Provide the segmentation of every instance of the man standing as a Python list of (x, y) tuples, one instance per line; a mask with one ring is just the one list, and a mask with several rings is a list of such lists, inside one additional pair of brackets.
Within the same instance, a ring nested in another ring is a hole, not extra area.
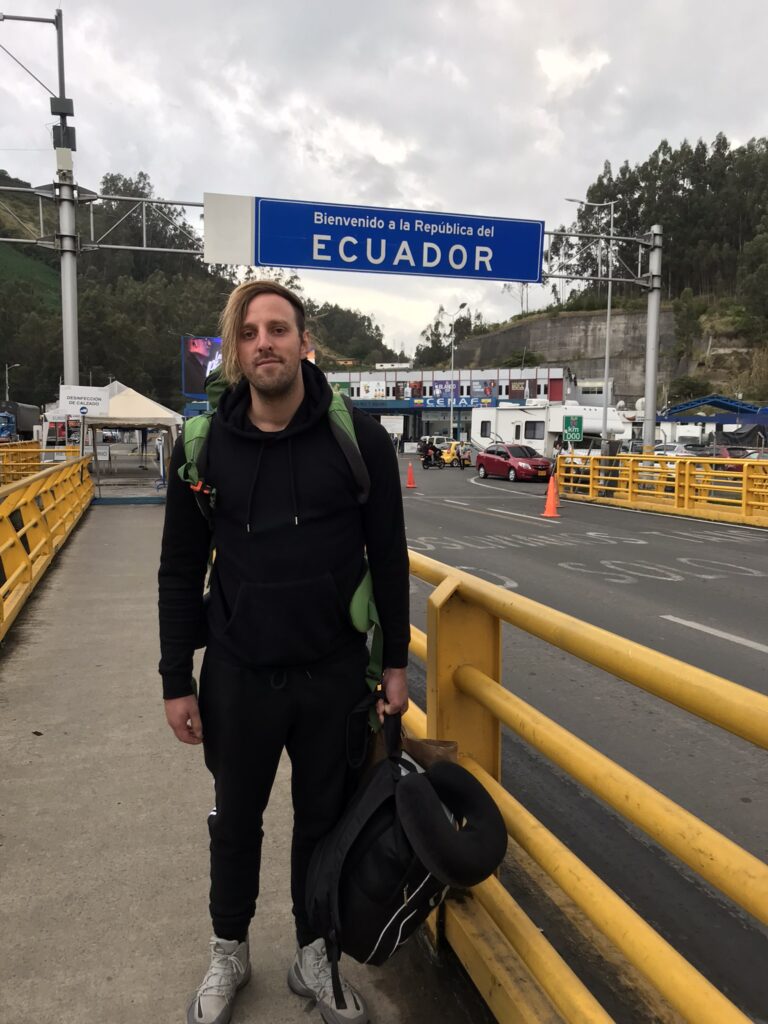
[[(384, 639), (383, 693), (377, 709), (380, 717), (407, 709), (408, 567), (398, 466), (389, 436), (376, 421), (355, 409), (353, 419), (357, 440), (371, 479), (369, 499), (362, 505), (349, 464), (331, 430), (327, 414), (332, 392), (323, 374), (304, 358), (309, 348), (303, 305), (296, 295), (273, 281), (247, 282), (232, 291), (221, 319), (223, 375), (230, 385), (213, 416), (207, 447), (206, 483), (214, 489), (213, 534), (177, 471), (186, 459), (178, 443), (171, 462), (159, 578), (161, 669), (167, 721), (181, 742), (204, 745), (205, 761), (215, 780), (216, 808), (209, 818), (211, 865), (210, 909), (213, 926), (210, 966), (188, 1010), (187, 1024), (227, 1024), (236, 993), (250, 978), (248, 931), (258, 895), (263, 816), (283, 747), (291, 758), (294, 825), (291, 852), (291, 887), (298, 949), (287, 979), (292, 991), (315, 999), (326, 1024), (363, 1023), (369, 1019), (361, 996), (343, 981), (346, 1010), (335, 1005), (324, 941), (309, 927), (305, 907), (305, 878), (314, 846), (341, 816), (350, 780), (346, 760), (346, 718), (367, 691), (365, 638), (350, 623), (349, 601), (369, 561)], [(193, 650), (207, 643), (198, 705), (192, 675)], [(203, 585), (211, 544), (215, 550), (207, 608), (203, 603)]]

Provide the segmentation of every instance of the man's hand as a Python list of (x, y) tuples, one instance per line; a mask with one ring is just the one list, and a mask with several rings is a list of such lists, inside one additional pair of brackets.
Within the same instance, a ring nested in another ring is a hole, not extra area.
[(200, 744), (203, 738), (201, 718), (199, 712), (197, 698), (192, 695), (164, 701), (167, 722), (180, 742), (190, 744)]
[(383, 670), (382, 681), (382, 688), (387, 700), (380, 699), (376, 705), (376, 710), (379, 720), (383, 723), (385, 715), (390, 715), (400, 713), (405, 713), (408, 707), (408, 691), (407, 672), (406, 668), (387, 668)]

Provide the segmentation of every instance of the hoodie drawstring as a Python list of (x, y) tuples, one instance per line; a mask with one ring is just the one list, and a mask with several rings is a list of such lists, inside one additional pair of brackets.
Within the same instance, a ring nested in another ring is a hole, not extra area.
[(264, 445), (262, 442), (259, 446), (255, 469), (250, 488), (246, 514), (246, 530), (249, 534), (251, 529), (252, 508), (257, 481), (264, 450)]
[(294, 525), (298, 527), (298, 513), (294, 475), (292, 453), (292, 439), (288, 438), (288, 453), (289, 475), (292, 505), (294, 517)]
[[(260, 443), (255, 468), (249, 492), (246, 516), (246, 532), (251, 533), (251, 522), (253, 518), (253, 508), (255, 493), (264, 451), (264, 443)], [(298, 527), (299, 523), (295, 477), (292, 453), (292, 441), (289, 437), (287, 442), (288, 472), (291, 496), (291, 501), (293, 517), (293, 525)]]

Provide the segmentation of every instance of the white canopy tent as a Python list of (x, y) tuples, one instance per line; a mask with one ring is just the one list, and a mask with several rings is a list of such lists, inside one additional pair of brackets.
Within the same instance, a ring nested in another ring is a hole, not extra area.
[[(109, 386), (99, 390), (104, 392), (107, 402), (107, 412), (90, 412), (87, 417), (87, 425), (91, 427), (157, 428), (170, 430), (173, 434), (183, 425), (183, 416), (165, 407), (117, 381), (113, 381)], [(46, 410), (45, 419), (49, 421), (59, 421), (78, 415), (73, 409), (57, 407)]]
[(115, 381), (109, 387), (110, 394), (107, 414), (89, 414), (87, 420), (89, 427), (111, 427), (168, 429), (174, 432), (183, 425), (183, 416), (142, 395), (133, 389)]
[[(118, 381), (114, 381), (102, 390), (101, 411), (90, 412), (84, 418), (86, 430), (90, 427), (97, 481), (99, 477), (99, 455), (96, 440), (96, 430), (108, 428), (138, 430), (156, 429), (163, 432), (161, 471), (163, 480), (173, 443), (185, 420), (180, 414), (154, 401)], [(60, 407), (46, 410), (44, 418), (49, 422), (66, 421), (73, 418), (73, 409)], [(81, 439), (81, 452), (85, 442), (84, 435)], [(102, 409), (106, 398), (106, 412)]]

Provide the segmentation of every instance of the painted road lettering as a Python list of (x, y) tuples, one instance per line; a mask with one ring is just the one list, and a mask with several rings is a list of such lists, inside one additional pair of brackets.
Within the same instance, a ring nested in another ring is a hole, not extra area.
[[(730, 563), (704, 559), (679, 558), (674, 561), (681, 564), (672, 566), (640, 561), (602, 560), (596, 564), (603, 568), (592, 568), (583, 562), (561, 562), (558, 567), (571, 571), (602, 576), (609, 582), (625, 584), (637, 582), (638, 578), (654, 579), (659, 581), (676, 582), (684, 581), (688, 577), (709, 581), (735, 576), (764, 577), (766, 574), (758, 570)], [(706, 570), (701, 572), (693, 571), (696, 569)]]
[(518, 583), (505, 575), (481, 568), (471, 566), (459, 565), (457, 568), (494, 584), (501, 586), (505, 589), (512, 590), (518, 588)]
[(617, 545), (647, 546), (648, 541), (635, 537), (615, 537), (596, 531), (590, 531), (583, 534), (558, 533), (552, 533), (531, 535), (521, 534), (502, 534), (447, 536), (432, 536), (408, 537), (408, 544), (413, 550), (423, 552), (439, 550), (454, 551), (466, 549), (482, 550), (550, 547), (581, 548), (602, 545), (619, 546)]

